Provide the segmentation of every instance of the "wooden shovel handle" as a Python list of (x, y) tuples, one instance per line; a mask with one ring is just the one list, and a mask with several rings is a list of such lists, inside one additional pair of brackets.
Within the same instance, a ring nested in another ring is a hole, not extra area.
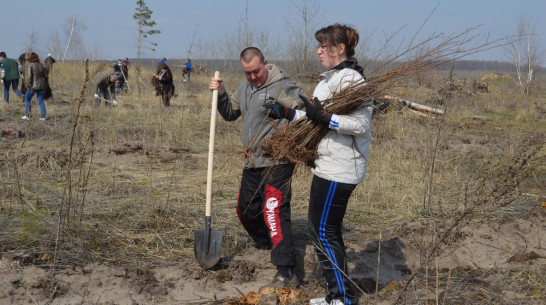
[[(215, 134), (216, 120), (217, 106), (218, 98), (218, 89), (213, 90), (211, 113), (210, 129), (209, 140), (208, 165), (207, 170), (207, 178), (206, 201), (206, 207), (205, 216), (210, 218), (211, 214), (211, 209), (212, 187), (213, 168), (214, 164), (213, 162)], [(214, 78), (219, 78), (220, 74), (219, 70), (214, 72)]]

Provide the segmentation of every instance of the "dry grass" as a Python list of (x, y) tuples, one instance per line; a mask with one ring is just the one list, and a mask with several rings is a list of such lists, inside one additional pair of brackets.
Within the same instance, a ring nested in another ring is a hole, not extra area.
[[(127, 266), (193, 256), (193, 230), (203, 226), (211, 93), (207, 88), (210, 75), (192, 75), (192, 83), (182, 83), (180, 75), (175, 75), (176, 96), (170, 108), (162, 108), (160, 98), (153, 95), (149, 77), (154, 71), (142, 69), (139, 80), (133, 67), (130, 71), (129, 94), (117, 97), (119, 107), (94, 109), (91, 89), (87, 89), (78, 118), (76, 100), (85, 78), (84, 65), (60, 63), (55, 65), (51, 80), (55, 98), (48, 103), (48, 120), (44, 125), (34, 119), (28, 122), (18, 121), (25, 107), (4, 107), (1, 114), (2, 132), (12, 131), (23, 136), (1, 136), (0, 143), (2, 150), (0, 162), (0, 239), (4, 248), (38, 248), (51, 250), (57, 239), (59, 248), (57, 263), (66, 265), (98, 259)], [(372, 143), (366, 180), (358, 186), (350, 200), (345, 225), (352, 228), (368, 228), (369, 237), (376, 237), (382, 228), (394, 227), (404, 221), (429, 219), (430, 215), (449, 218), (459, 215), (481, 199), (484, 193), (494, 194), (492, 188), (501, 186), (510, 193), (494, 204), (488, 201), (474, 210), (470, 218), (476, 220), (516, 198), (522, 191), (545, 197), (544, 189), (538, 188), (546, 181), (545, 151), (539, 135), (546, 133), (546, 117), (534, 106), (537, 102), (544, 107), (545, 99), (540, 97), (521, 98), (515, 90), (471, 96), (455, 92), (446, 106), (446, 116), (426, 119), (399, 108), (374, 117)], [(219, 118), (217, 126), (213, 199), (213, 228), (224, 230), (224, 250), (226, 254), (236, 254), (249, 246), (247, 236), (239, 224), (234, 209), (242, 165), (241, 122), (225, 122)], [(299, 166), (293, 180), (293, 219), (306, 219), (310, 174), (307, 168)], [(420, 103), (438, 95), (437, 91), (442, 85), (436, 76), (424, 87), (408, 81), (391, 94), (405, 93), (405, 97)], [(60, 238), (56, 237), (59, 211), (72, 201), (71, 211), (62, 221)], [(228, 90), (235, 89), (241, 75), (223, 75)], [(73, 124), (77, 121), (72, 158), (68, 157)], [(95, 74), (108, 67), (90, 65), (91, 85)], [(67, 171), (71, 167), (72, 187), (67, 184)]]

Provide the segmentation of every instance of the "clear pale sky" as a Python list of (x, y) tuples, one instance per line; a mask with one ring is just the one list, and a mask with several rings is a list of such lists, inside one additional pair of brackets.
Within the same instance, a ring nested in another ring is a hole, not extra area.
[[(425, 36), (434, 33), (457, 34), (471, 27), (480, 26), (476, 33), (494, 39), (515, 34), (518, 21), (523, 17), (532, 20), (541, 45), (546, 48), (546, 22), (543, 16), (546, 12), (546, 0), (460, 0), (438, 1), (416, 0), (384, 0), (380, 1), (356, 0), (338, 0), (322, 1), (316, 0), (322, 16), (318, 24), (319, 28), (336, 22), (352, 25), (368, 37), (372, 49), (380, 44), (385, 38), (397, 32), (396, 37), (408, 42), (435, 9), (420, 33)], [(17, 58), (25, 47), (31, 33), (38, 34), (38, 51), (43, 58), (48, 52), (46, 46), (51, 33), (57, 31), (61, 34), (66, 20), (74, 15), (87, 26), (81, 33), (86, 47), (97, 51), (99, 59), (134, 58), (136, 54), (137, 25), (132, 17), (135, 12), (136, 0), (95, 0), (91, 1), (77, 0), (26, 0), (19, 2), (7, 2), (2, 5), (0, 47), (10, 58)], [(246, 0), (146, 0), (146, 4), (153, 12), (152, 19), (158, 23), (154, 28), (161, 30), (161, 34), (152, 36), (152, 40), (158, 43), (156, 53), (146, 50), (142, 57), (184, 58), (195, 32), (196, 41), (210, 41), (223, 39), (226, 34), (236, 32), (245, 14)], [(298, 22), (291, 3), (298, 0), (278, 0), (274, 1), (248, 0), (248, 17), (251, 27), (269, 33), (269, 37), (278, 37), (286, 41), (287, 33), (286, 25), (288, 13), (293, 22)], [(507, 60), (504, 51), (498, 49), (464, 58), (472, 59)]]

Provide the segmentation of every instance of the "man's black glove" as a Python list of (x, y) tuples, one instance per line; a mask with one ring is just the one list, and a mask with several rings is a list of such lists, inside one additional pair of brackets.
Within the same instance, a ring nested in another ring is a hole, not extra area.
[(300, 99), (303, 101), (305, 106), (306, 116), (311, 120), (322, 123), (329, 126), (331, 119), (332, 115), (324, 110), (320, 101), (315, 96), (314, 101), (316, 103), (312, 104), (304, 95), (299, 95)]
[[(263, 105), (264, 109), (265, 107), (266, 112), (269, 116), (270, 117), (274, 119), (280, 119), (285, 118), (291, 121), (294, 119), (296, 112), (295, 110), (276, 103), (268, 103)], [(269, 112), (267, 111), (270, 110)]]

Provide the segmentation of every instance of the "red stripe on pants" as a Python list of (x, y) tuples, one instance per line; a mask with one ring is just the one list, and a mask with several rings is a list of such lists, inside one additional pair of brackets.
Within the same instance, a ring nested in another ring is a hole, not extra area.
[(264, 209), (264, 213), (263, 213), (265, 222), (269, 230), (270, 237), (272, 241), (273, 248), (275, 248), (277, 244), (283, 240), (283, 236), (281, 227), (280, 223), (279, 212), (279, 208), (282, 201), (282, 192), (276, 188), (270, 185), (266, 185), (266, 189), (265, 191), (266, 197)]

